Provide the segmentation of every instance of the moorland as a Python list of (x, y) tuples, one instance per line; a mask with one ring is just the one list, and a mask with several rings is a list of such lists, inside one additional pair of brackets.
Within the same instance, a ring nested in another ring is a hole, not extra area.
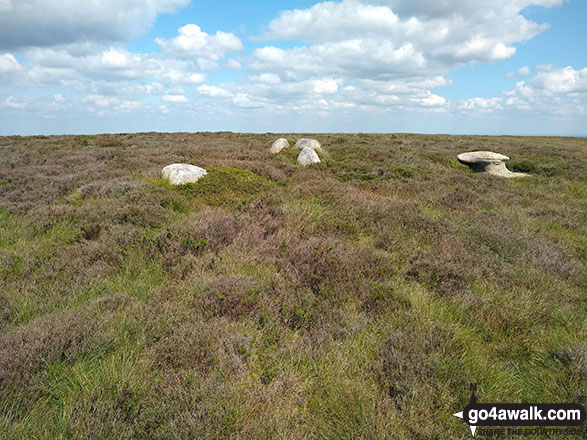
[[(451, 415), (463, 409), (470, 399), (469, 384), (476, 384), (479, 402), (572, 402), (587, 391), (587, 138), (458, 136), (397, 134), (314, 134), (324, 147), (321, 164), (299, 167), (292, 147), (275, 156), (267, 153), (272, 142), (283, 135), (293, 143), (302, 134), (150, 133), (67, 136), (0, 137), (0, 437), (10, 439), (219, 439), (420, 439), (471, 438), (465, 423)], [(458, 152), (489, 149), (510, 156), (509, 168), (532, 176), (509, 180), (477, 173), (458, 163)], [(177, 161), (205, 167), (209, 174), (196, 183), (173, 187), (159, 177), (161, 168)]]

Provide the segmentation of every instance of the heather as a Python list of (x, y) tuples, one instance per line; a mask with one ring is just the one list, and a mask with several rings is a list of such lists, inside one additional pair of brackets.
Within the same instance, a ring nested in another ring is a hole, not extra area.
[[(579, 138), (451, 136), (396, 134), (312, 134), (324, 145), (320, 164), (301, 168), (291, 145), (300, 135), (215, 133), (140, 133), (91, 136), (0, 137), (0, 431), (2, 438), (149, 439), (210, 438), (356, 439), (471, 438), (465, 424), (451, 415), (462, 410), (470, 398), (469, 384), (476, 383), (480, 402), (570, 402), (587, 393), (587, 270), (587, 140)], [(507, 167), (533, 176), (509, 180), (474, 173), (457, 162), (456, 154), (472, 150), (493, 150), (512, 157)], [(197, 183), (174, 187), (160, 179), (161, 168), (177, 161), (205, 167), (210, 172)], [(290, 139), (290, 147), (277, 155), (269, 155), (270, 144), (280, 135)]]

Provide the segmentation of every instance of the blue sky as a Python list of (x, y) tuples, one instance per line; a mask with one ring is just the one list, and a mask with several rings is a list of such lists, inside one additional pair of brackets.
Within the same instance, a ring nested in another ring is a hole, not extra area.
[(587, 33), (583, 29), (587, 8), (585, 0), (375, 0), (306, 1), (166, 0), (103, 0), (97, 3), (74, 0), (0, 0), (0, 135), (165, 131), (328, 132), (396, 132), (535, 135), (587, 135)]

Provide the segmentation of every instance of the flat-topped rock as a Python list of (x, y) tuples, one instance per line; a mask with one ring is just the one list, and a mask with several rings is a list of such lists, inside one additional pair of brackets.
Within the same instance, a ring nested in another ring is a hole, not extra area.
[(317, 140), (313, 139), (302, 138), (297, 141), (294, 147), (295, 149), (299, 150), (303, 150), (303, 148), (308, 147), (314, 150), (321, 151), (321, 145)]
[(168, 180), (171, 185), (181, 185), (187, 183), (194, 183), (207, 174), (207, 170), (190, 164), (180, 163), (174, 163), (163, 168), (161, 174), (163, 178)]
[(273, 143), (271, 148), (270, 151), (271, 154), (276, 154), (280, 152), (285, 148), (289, 147), (289, 143), (287, 139), (283, 138), (279, 138)]
[(501, 177), (511, 178), (528, 176), (524, 173), (512, 172), (506, 168), (505, 162), (510, 159), (508, 156), (502, 154), (489, 151), (476, 151), (458, 154), (457, 158), (459, 162), (470, 167), (474, 172), (482, 172)]
[(304, 147), (298, 156), (297, 160), (301, 165), (305, 166), (317, 163), (320, 163), (320, 159), (317, 154), (315, 150), (309, 147)]

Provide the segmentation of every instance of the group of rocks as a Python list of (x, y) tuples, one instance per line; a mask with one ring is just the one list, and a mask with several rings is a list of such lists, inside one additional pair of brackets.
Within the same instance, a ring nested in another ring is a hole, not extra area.
[[(322, 152), (321, 145), (317, 140), (313, 139), (302, 138), (297, 141), (293, 149), (300, 150), (297, 160), (297, 162), (304, 166), (321, 162), (317, 152)], [(285, 148), (289, 147), (289, 141), (284, 138), (280, 138), (275, 141), (270, 149), (270, 153), (274, 154), (278, 154)]]
[[(502, 154), (486, 151), (477, 151), (459, 154), (457, 158), (459, 162), (470, 167), (474, 172), (480, 172), (501, 177), (511, 178), (527, 176), (527, 174), (512, 172), (506, 168), (505, 163), (510, 158)], [(167, 179), (171, 185), (178, 185), (195, 182), (208, 173), (205, 169), (189, 164), (177, 163), (166, 166), (162, 171), (162, 178)], [(304, 166), (320, 163), (320, 159), (317, 152), (322, 152), (321, 144), (316, 139), (301, 138), (296, 143), (293, 149), (301, 151), (297, 158), (297, 162)], [(284, 138), (279, 138), (272, 145), (270, 149), (270, 154), (278, 154), (284, 149), (289, 147), (289, 141)]]

